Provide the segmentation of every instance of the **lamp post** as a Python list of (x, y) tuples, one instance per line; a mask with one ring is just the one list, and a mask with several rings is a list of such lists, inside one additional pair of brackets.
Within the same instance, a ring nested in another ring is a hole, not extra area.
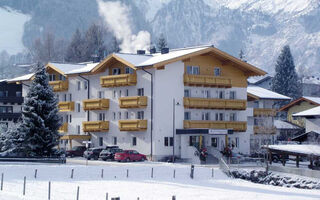
[(178, 101), (176, 104), (175, 99), (174, 97), (173, 100), (173, 148), (172, 157), (173, 155), (172, 160), (173, 164), (175, 161), (175, 107), (180, 105), (180, 104)]

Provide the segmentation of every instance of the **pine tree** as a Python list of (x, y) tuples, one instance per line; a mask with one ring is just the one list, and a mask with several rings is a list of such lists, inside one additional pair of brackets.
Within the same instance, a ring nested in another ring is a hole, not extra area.
[(302, 93), (302, 89), (301, 84), (299, 81), (298, 75), (297, 75), (292, 55), (291, 54), (290, 48), (288, 45), (284, 46), (277, 60), (275, 68), (275, 72), (276, 72), (275, 76), (272, 81), (272, 90), (276, 92), (293, 98), (294, 99), (301, 97)]
[(165, 38), (163, 34), (161, 34), (158, 40), (157, 45), (158, 51), (161, 51), (162, 49), (167, 47), (167, 43)]
[(35, 75), (34, 79), (32, 82), (22, 108), (22, 123), (18, 128), (18, 132), (21, 133), (24, 139), (23, 146), (23, 150), (26, 156), (51, 156), (56, 153), (54, 149), (55, 146), (58, 145), (60, 136), (58, 130), (61, 125), (61, 118), (58, 114), (58, 106), (57, 108), (58, 101), (51, 87), (48, 83), (48, 76), (46, 72), (44, 67), (38, 66)]
[(84, 58), (84, 48), (83, 39), (81, 33), (79, 29), (77, 29), (75, 33), (73, 35), (70, 43), (67, 49), (66, 56), (66, 60), (69, 62), (81, 62), (85, 61)]

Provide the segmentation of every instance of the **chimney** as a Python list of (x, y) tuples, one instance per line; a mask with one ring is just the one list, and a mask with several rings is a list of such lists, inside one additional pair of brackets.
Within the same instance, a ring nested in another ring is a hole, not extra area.
[(161, 54), (165, 54), (169, 53), (169, 48), (166, 47), (161, 49)]
[(153, 47), (151, 48), (150, 49), (150, 54), (155, 54), (156, 53), (156, 49), (157, 48)]
[(144, 55), (145, 54), (145, 50), (137, 50), (137, 54), (140, 55)]

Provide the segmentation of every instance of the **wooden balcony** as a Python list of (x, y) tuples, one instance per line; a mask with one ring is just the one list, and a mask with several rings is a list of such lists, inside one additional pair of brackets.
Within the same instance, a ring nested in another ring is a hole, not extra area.
[(109, 108), (109, 99), (87, 99), (89, 100), (84, 100), (83, 103), (83, 109), (86, 110), (108, 110)]
[(275, 128), (277, 127), (272, 126), (272, 127), (256, 126), (254, 126), (254, 134), (276, 134), (277, 129)]
[(131, 97), (123, 97), (119, 98), (119, 107), (122, 108), (145, 108), (147, 105), (147, 96), (135, 96)]
[(102, 87), (113, 87), (128, 86), (132, 86), (136, 85), (137, 81), (137, 77), (136, 74), (119, 74), (121, 75), (116, 75), (104, 76), (100, 77), (100, 83)]
[(254, 116), (272, 116), (272, 117), (276, 116), (276, 110), (274, 109), (270, 109), (258, 108), (254, 108)]
[(237, 110), (245, 110), (246, 108), (246, 100), (223, 99), (218, 99), (202, 98), (198, 98), (184, 97), (184, 106), (185, 108), (204, 109), (218, 109)]
[(215, 87), (228, 88), (232, 87), (232, 81), (230, 78), (220, 77), (205, 75), (200, 75), (184, 74), (184, 85), (189, 86), (196, 86), (211, 87)]
[(68, 132), (68, 123), (63, 123), (63, 125), (59, 128), (58, 132), (60, 133), (64, 133)]
[(83, 131), (86, 132), (105, 132), (109, 130), (109, 121), (85, 121), (87, 122), (82, 122), (83, 127)]
[(247, 123), (242, 121), (214, 121), (196, 120), (184, 120), (184, 128), (187, 129), (195, 128), (200, 129), (204, 128), (209, 129), (231, 129), (235, 131), (236, 132), (243, 132), (247, 130)]
[(147, 129), (147, 120), (140, 120), (136, 119), (138, 120), (119, 120), (118, 122), (120, 132), (121, 131), (146, 131)]
[(68, 80), (62, 81), (63, 80), (59, 80), (57, 81), (49, 81), (49, 85), (51, 85), (53, 89), (54, 92), (57, 92), (68, 91)]
[(62, 112), (69, 112), (74, 111), (75, 103), (73, 102), (59, 102), (58, 105), (59, 111)]

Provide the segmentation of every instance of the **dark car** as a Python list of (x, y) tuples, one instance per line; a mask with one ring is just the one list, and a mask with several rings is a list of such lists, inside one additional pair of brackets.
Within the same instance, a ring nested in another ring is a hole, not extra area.
[(114, 160), (114, 157), (116, 153), (124, 151), (122, 149), (116, 148), (109, 148), (107, 149), (106, 149), (100, 152), (99, 158), (105, 161), (108, 160)]
[(77, 146), (73, 147), (71, 150), (67, 150), (66, 152), (66, 156), (68, 157), (69, 155), (69, 157), (82, 156), (84, 152), (86, 149), (86, 147), (84, 146)]
[(105, 149), (103, 148), (90, 148), (83, 153), (83, 157), (89, 160), (91, 159), (98, 160), (100, 152)]

